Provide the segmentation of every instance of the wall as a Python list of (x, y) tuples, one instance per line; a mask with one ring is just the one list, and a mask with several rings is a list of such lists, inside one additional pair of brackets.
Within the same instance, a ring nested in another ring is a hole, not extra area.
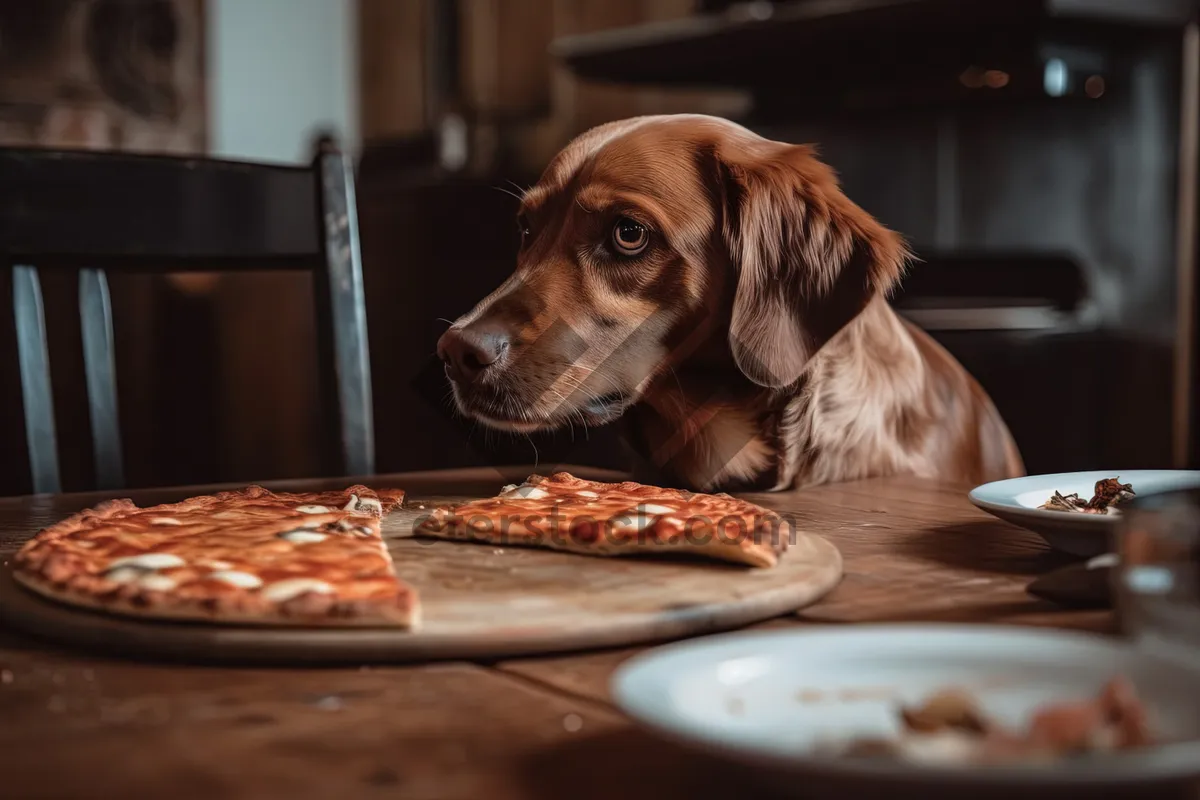
[(307, 161), (312, 137), (328, 126), (348, 150), (357, 151), (359, 135), (357, 55), (357, 4), (352, 0), (209, 0), (207, 5), (209, 50), (207, 70), (210, 96), (211, 153), (215, 156), (278, 161)]

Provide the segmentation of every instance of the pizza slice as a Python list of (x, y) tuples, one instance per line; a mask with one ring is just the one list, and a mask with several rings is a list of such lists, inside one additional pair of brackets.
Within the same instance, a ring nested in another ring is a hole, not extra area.
[(499, 495), (450, 507), (437, 507), (413, 526), (416, 536), (546, 548), (599, 556), (642, 555), (653, 553), (684, 553), (757, 567), (773, 567), (785, 551), (792, 531), (790, 524), (777, 513), (726, 494), (699, 494), (631, 482), (607, 483), (580, 479), (566, 472), (548, 476), (531, 475), (523, 484), (506, 486)]
[(341, 492), (276, 493), (255, 485), (243, 490), (190, 498), (178, 503), (139, 508), (128, 500), (115, 500), (81, 512), (36, 534), (14, 557), (13, 575), (22, 585), (49, 598), (102, 611), (153, 618), (267, 625), (386, 625), (413, 628), (419, 623), (419, 604), (415, 590), (397, 580), (381, 530), (382, 518), (404, 501), (404, 491), (353, 486)]

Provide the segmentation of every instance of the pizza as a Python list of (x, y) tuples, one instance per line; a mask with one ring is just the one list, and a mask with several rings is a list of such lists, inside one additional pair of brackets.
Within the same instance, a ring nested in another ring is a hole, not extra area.
[(631, 482), (607, 483), (580, 479), (565, 472), (548, 476), (530, 475), (523, 484), (505, 486), (497, 496), (433, 510), (414, 524), (415, 536), (475, 541), (501, 545), (535, 546), (589, 555), (608, 556), (682, 553), (762, 568), (774, 566), (785, 551), (793, 527), (777, 513), (726, 494), (700, 494)]
[(179, 503), (140, 508), (128, 500), (114, 500), (83, 511), (39, 532), (14, 556), (13, 577), (24, 586), (51, 599), (113, 613), (169, 619), (269, 625), (385, 625), (412, 628), (419, 623), (419, 604), (415, 591), (398, 580), (381, 531), (382, 517), (404, 501), (403, 490), (375, 490), (357, 484), (343, 491), (316, 493), (274, 493), (258, 486), (187, 499)]
[[(80, 512), (35, 534), (13, 557), (13, 579), (31, 591), (62, 603), (133, 617), (270, 626), (386, 626), (412, 630), (421, 624), (418, 591), (398, 579), (381, 530), (383, 517), (402, 504), (406, 493), (399, 489), (375, 490), (357, 484), (339, 492), (278, 493), (256, 486), (143, 508), (128, 500), (113, 500)], [(793, 529), (779, 514), (726, 494), (699, 494), (630, 482), (602, 483), (559, 473), (546, 477), (531, 475), (522, 485), (505, 486), (497, 496), (433, 510), (415, 523), (415, 536), (541, 547), (598, 556), (684, 553), (754, 567), (773, 567), (785, 551)]]

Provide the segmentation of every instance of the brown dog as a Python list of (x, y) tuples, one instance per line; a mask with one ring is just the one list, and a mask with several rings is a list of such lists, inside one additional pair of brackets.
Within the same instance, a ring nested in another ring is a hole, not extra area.
[(1022, 462), (1008, 430), (983, 390), (946, 351), (895, 314), (885, 299), (910, 259), (905, 243), (844, 196), (832, 171), (805, 146), (770, 141), (720, 117), (682, 115), (634, 118), (597, 127), (569, 143), (521, 200), (522, 244), (515, 274), (442, 335), (438, 345), (460, 412), (494, 427), (520, 432), (624, 419), (631, 444), (656, 470), (655, 481), (702, 490), (759, 488), (769, 490), (900, 473), (975, 483), (1023, 474)]

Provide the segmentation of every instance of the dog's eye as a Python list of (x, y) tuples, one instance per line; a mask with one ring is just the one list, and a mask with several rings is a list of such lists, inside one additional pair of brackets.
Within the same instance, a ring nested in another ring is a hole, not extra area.
[(624, 255), (636, 255), (642, 252), (647, 246), (649, 242), (649, 232), (645, 226), (638, 222), (626, 217), (622, 217), (615, 223), (612, 234), (613, 243), (617, 251)]
[(518, 230), (522, 238), (523, 239), (529, 236), (531, 232), (530, 224), (527, 217), (523, 214), (520, 214), (517, 219)]

